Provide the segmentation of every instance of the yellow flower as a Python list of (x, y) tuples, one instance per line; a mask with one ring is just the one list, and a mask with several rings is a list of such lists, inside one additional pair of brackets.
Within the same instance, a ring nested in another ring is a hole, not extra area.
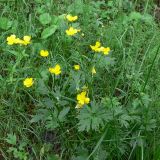
[(50, 53), (46, 50), (42, 50), (41, 49), (40, 54), (42, 57), (47, 57), (49, 54)]
[(26, 45), (27, 45), (31, 43), (30, 40), (31, 40), (31, 36), (24, 36), (23, 39), (23, 43), (21, 44)]
[(8, 45), (12, 45), (15, 44), (16, 39), (16, 35), (12, 35), (8, 37), (7, 38), (7, 43)]
[(92, 45), (90, 45), (91, 49), (96, 52), (100, 52), (99, 51), (101, 44), (98, 40), (94, 46)]
[(24, 42), (24, 41), (18, 38), (16, 38), (15, 43), (16, 44), (23, 44)]
[(104, 48), (106, 47), (100, 47), (99, 50), (101, 53), (102, 51), (104, 55), (108, 55), (110, 51), (110, 48), (108, 47)]
[(27, 78), (23, 81), (23, 85), (28, 88), (29, 86), (30, 88), (33, 84), (34, 83), (33, 78)]
[(80, 70), (80, 65), (74, 65), (74, 69), (76, 70)]
[(73, 22), (77, 20), (78, 18), (78, 16), (74, 16), (68, 15), (66, 17), (68, 21)]
[(106, 49), (105, 47), (103, 51), (104, 55), (108, 55), (110, 51), (110, 48), (108, 46)]
[(72, 36), (76, 34), (77, 32), (81, 32), (79, 31), (81, 30), (75, 29), (72, 27), (70, 27), (67, 31), (66, 29), (66, 34), (70, 36)]
[(59, 64), (58, 64), (56, 65), (54, 66), (56, 67), (51, 67), (49, 68), (49, 72), (53, 74), (58, 75), (61, 73), (61, 68)]
[(77, 99), (78, 103), (76, 107), (77, 108), (82, 108), (83, 106), (84, 105), (89, 103), (90, 101), (90, 97), (89, 99), (86, 95), (87, 93), (88, 92), (85, 91), (81, 92), (81, 93), (77, 95)]
[(96, 72), (95, 67), (92, 67), (92, 72), (91, 70), (92, 74), (96, 74)]
[(101, 46), (101, 44), (98, 40), (95, 45), (90, 45), (91, 49), (96, 52), (103, 52), (104, 55), (108, 55), (110, 51), (110, 48), (109, 47), (105, 47)]
[(23, 39), (24, 40), (22, 40), (18, 38), (16, 38), (16, 35), (12, 35), (8, 37), (7, 38), (7, 44), (9, 45), (18, 44), (25, 45), (30, 44), (31, 37), (29, 36), (24, 36)]

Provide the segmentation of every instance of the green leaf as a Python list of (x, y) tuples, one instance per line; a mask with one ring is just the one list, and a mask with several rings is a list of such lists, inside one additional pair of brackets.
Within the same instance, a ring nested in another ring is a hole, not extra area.
[(27, 143), (23, 141), (19, 144), (19, 148), (18, 146), (19, 150), (24, 150), (24, 149), (27, 145)]
[(94, 56), (94, 60), (96, 64), (97, 68), (103, 68), (107, 67), (112, 66), (116, 63), (115, 62), (114, 58), (107, 56), (99, 54), (95, 54)]
[(42, 102), (45, 107), (50, 108), (54, 108), (55, 106), (54, 101), (52, 99), (45, 97), (47, 98), (42, 99)]
[(44, 39), (48, 38), (50, 36), (54, 33), (55, 33), (56, 29), (57, 31), (57, 26), (55, 25), (53, 25), (49, 27), (45, 29), (44, 29), (41, 35), (41, 38)]
[(107, 152), (102, 146), (101, 144), (97, 149), (95, 153), (93, 155), (94, 160), (106, 160), (108, 156), (107, 153)]
[(47, 117), (46, 124), (47, 125), (45, 125), (47, 129), (53, 130), (59, 126), (58, 122), (57, 121), (56, 114), (55, 111), (53, 116), (51, 116)]
[(0, 20), (0, 28), (6, 30), (8, 30), (11, 26), (12, 22), (8, 19), (4, 17), (1, 17)]
[(40, 73), (41, 77), (44, 81), (47, 80), (48, 80), (49, 76), (48, 75), (48, 71), (46, 70), (41, 70)]
[(61, 160), (59, 156), (57, 155), (52, 155), (54, 154), (50, 155), (47, 155), (47, 160)]
[(16, 145), (16, 135), (14, 134), (8, 134), (6, 139), (7, 143), (14, 145)]
[(73, 4), (72, 2), (70, 6), (69, 4), (67, 11), (69, 12), (73, 12), (77, 14), (80, 14), (84, 12), (84, 8), (83, 10), (84, 6), (84, 2), (81, 0), (75, 0), (77, 1), (73, 1)]
[(148, 107), (151, 101), (150, 97), (149, 96), (149, 95), (142, 93), (141, 94), (141, 98), (143, 103), (145, 107)]
[(70, 111), (70, 107), (67, 107), (63, 109), (59, 114), (58, 119), (61, 121), (63, 121), (65, 117), (68, 113)]
[(51, 22), (53, 25), (58, 25), (58, 26), (62, 23), (64, 22), (65, 18), (65, 16), (67, 15), (63, 14), (58, 16), (53, 16)]
[(143, 16), (141, 13), (137, 12), (131, 12), (129, 16), (129, 19), (132, 20), (144, 22), (151, 25), (154, 24), (155, 24), (154, 19), (151, 15), (147, 14), (143, 14)]
[(39, 20), (43, 26), (44, 25), (49, 24), (51, 21), (51, 15), (50, 17), (49, 13), (44, 13), (40, 15)]
[(142, 14), (138, 12), (131, 12), (129, 16), (131, 20), (140, 20), (142, 18)]
[(50, 113), (49, 112), (47, 109), (39, 109), (37, 114), (33, 116), (31, 120), (30, 119), (30, 123), (34, 123), (40, 121), (41, 120), (45, 120), (46, 118), (47, 117), (48, 117)]
[(36, 91), (40, 94), (44, 95), (49, 93), (49, 91), (47, 87), (42, 79), (40, 79), (37, 84), (37, 86), (38, 86)]
[(99, 127), (104, 127), (104, 122), (107, 122), (113, 117), (109, 114), (112, 114), (107, 112), (107, 108), (102, 106), (102, 105), (97, 104), (93, 103), (91, 103), (91, 107), (87, 106), (83, 106), (85, 107), (80, 111), (80, 113), (77, 117), (79, 120), (78, 127), (79, 131), (86, 131), (88, 132), (90, 130), (97, 130), (101, 128)]
[(44, 116), (43, 114), (37, 114), (39, 115), (34, 115), (32, 119), (29, 121), (32, 123), (39, 122), (37, 121), (43, 120)]
[(20, 54), (18, 51), (10, 50), (8, 50), (6, 51), (12, 55), (14, 55), (14, 56), (23, 58), (24, 57), (29, 57), (29, 55), (24, 52), (26, 51), (22, 51)]
[(119, 118), (120, 124), (125, 127), (127, 127), (125, 128), (129, 127), (129, 121), (131, 121), (131, 117), (130, 116), (126, 114), (122, 114)]

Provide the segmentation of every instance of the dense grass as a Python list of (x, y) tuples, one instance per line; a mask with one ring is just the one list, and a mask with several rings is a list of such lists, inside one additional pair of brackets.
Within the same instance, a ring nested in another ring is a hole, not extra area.
[[(0, 22), (0, 56), (1, 54), (0, 66), (0, 159), (54, 160), (52, 159), (73, 160), (115, 160), (160, 160), (160, 130), (159, 126), (160, 108), (160, 42), (159, 44), (160, 34), (159, 23), (155, 16), (154, 11), (156, 4), (151, 0), (144, 0), (126, 1), (118, 0), (102, 1), (78, 0), (74, 1), (43, 0), (9, 0), (0, 2), (1, 17)], [(14, 45), (7, 45), (6, 38), (12, 34), (21, 38), (25, 35), (29, 35), (32, 37), (31, 44), (26, 46)], [(84, 105), (82, 109), (76, 109), (77, 100), (75, 96), (83, 90), (87, 91), (90, 102), (88, 105)], [(111, 52), (106, 56), (92, 51), (90, 45), (94, 45), (96, 41), (100, 41), (104, 46), (111, 48)], [(59, 76), (51, 75), (48, 70), (49, 67), (53, 66), (57, 63), (61, 65), (62, 72)], [(82, 31), (71, 37), (66, 35), (65, 30), (72, 25)], [(56, 31), (48, 37), (43, 37), (43, 31), (53, 25), (57, 27)], [(23, 84), (25, 77), (33, 77), (34, 83), (32, 87), (26, 88)], [(69, 14), (78, 15), (78, 20), (73, 23), (67, 21), (64, 14)], [(39, 55), (40, 49), (45, 49), (49, 51), (49, 56), (45, 58)], [(50, 20), (45, 24), (46, 18), (42, 20), (39, 18), (45, 13), (49, 13)], [(79, 71), (75, 71), (73, 67), (77, 63), (81, 67)], [(96, 70), (96, 74), (91, 74), (91, 68), (94, 66)]]

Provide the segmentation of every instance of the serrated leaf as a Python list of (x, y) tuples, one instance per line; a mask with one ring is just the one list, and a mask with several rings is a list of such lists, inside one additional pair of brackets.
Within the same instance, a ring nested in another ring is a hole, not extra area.
[(51, 116), (47, 117), (46, 126), (47, 129), (49, 129), (53, 130), (59, 126), (59, 125), (57, 121), (56, 114), (54, 111), (54, 116)]
[(125, 128), (129, 127), (129, 122), (131, 119), (131, 117), (130, 116), (126, 114), (122, 114), (119, 118), (120, 124), (125, 127), (127, 127)]
[(104, 68), (109, 66), (113, 66), (115, 63), (115, 62), (114, 58), (107, 56), (106, 56), (99, 54), (95, 54), (94, 57), (94, 61), (97, 62), (98, 61), (99, 62), (96, 66), (99, 68)]
[(83, 8), (84, 6), (84, 2), (81, 0), (75, 0), (77, 1), (73, 1), (73, 4), (72, 2), (70, 6), (69, 4), (67, 11), (69, 12), (73, 11), (77, 14), (80, 14), (84, 12)]
[(58, 119), (61, 121), (63, 121), (65, 117), (68, 113), (70, 111), (70, 107), (67, 107), (63, 109), (59, 114)]
[(44, 98), (42, 101), (45, 106), (45, 107), (49, 108), (53, 108), (55, 105), (53, 100), (49, 98)]
[(93, 159), (96, 160), (106, 160), (108, 156), (107, 153), (107, 152), (102, 146), (101, 144), (93, 155)]
[(37, 121), (43, 120), (44, 116), (43, 114), (37, 114), (39, 115), (34, 115), (32, 119), (29, 121), (32, 123), (39, 122)]
[(48, 71), (47, 70), (43, 70), (39, 72), (41, 73), (40, 74), (43, 80), (48, 80), (49, 76), (48, 75)]
[(22, 141), (19, 145), (18, 149), (19, 147), (19, 150), (23, 150), (26, 145), (27, 147), (27, 142)]
[(57, 26), (55, 25), (53, 25), (49, 27), (45, 29), (44, 29), (41, 35), (41, 38), (44, 39), (48, 38), (50, 36), (54, 33), (55, 33), (56, 29), (57, 31)]
[(7, 143), (14, 145), (16, 145), (16, 135), (14, 134), (8, 134), (7, 138), (6, 139)]
[(78, 127), (79, 131), (86, 131), (88, 132), (90, 130), (97, 130), (101, 127), (104, 127), (104, 122), (108, 122), (111, 118), (111, 114), (110, 116), (108, 112), (107, 114), (107, 108), (100, 105), (99, 104), (91, 103), (91, 107), (87, 106), (83, 106), (85, 107), (80, 111), (80, 113), (77, 117), (79, 120)]
[(39, 20), (43, 26), (44, 25), (49, 24), (51, 21), (51, 15), (50, 17), (49, 13), (44, 13), (40, 15)]
[(38, 86), (36, 91), (41, 94), (44, 95), (49, 93), (49, 91), (47, 87), (42, 79), (41, 78), (38, 82), (38, 85), (36, 86)]
[(41, 120), (46, 120), (46, 119), (50, 114), (50, 112), (46, 109), (39, 109), (37, 114), (33, 116), (31, 120), (29, 121), (32, 123), (37, 122)]
[(8, 19), (4, 17), (1, 17), (0, 20), (0, 28), (4, 30), (8, 30), (11, 26), (12, 22)]

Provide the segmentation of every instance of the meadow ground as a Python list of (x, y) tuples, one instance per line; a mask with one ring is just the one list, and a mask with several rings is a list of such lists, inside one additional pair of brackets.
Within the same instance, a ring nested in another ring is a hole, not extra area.
[(100, 1), (88, 0), (77, 0), (73, 1), (67, 0), (1, 0), (0, 5), (1, 14), (0, 19), (0, 112), (0, 159), (9, 160), (126, 160), (160, 160), (160, 43), (160, 30), (159, 26), (160, 14), (160, 10), (157, 5), (153, 0), (104, 0)]

